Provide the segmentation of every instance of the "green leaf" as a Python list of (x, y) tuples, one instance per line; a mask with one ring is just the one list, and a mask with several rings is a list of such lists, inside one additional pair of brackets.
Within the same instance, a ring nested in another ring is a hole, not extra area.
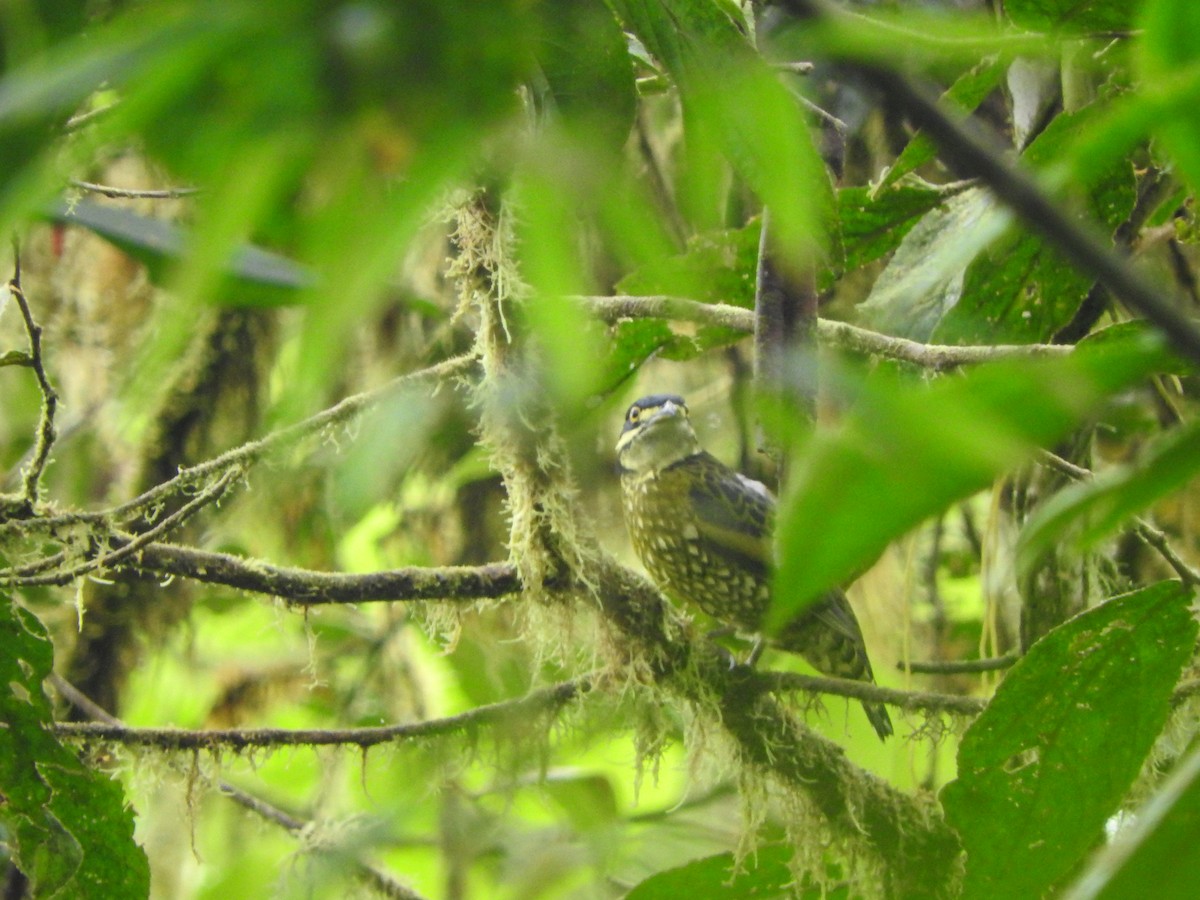
[(889, 543), (950, 504), (986, 487), (999, 475), (1026, 460), (1036, 446), (1046, 446), (1065, 435), (1108, 396), (1167, 364), (1160, 339), (1134, 334), (1129, 341), (1116, 340), (1094, 347), (1079, 347), (1068, 359), (1016, 361), (980, 366), (967, 374), (931, 385), (880, 371), (866, 386), (855, 407), (838, 428), (819, 434), (793, 459), (791, 480), (782, 502), (777, 537), (778, 560), (770, 621), (775, 626), (789, 620), (811, 601), (873, 562)]
[(1063, 900), (1141, 900), (1147, 896), (1147, 885), (1153, 885), (1154, 900), (1188, 900), (1200, 895), (1200, 856), (1193, 851), (1200, 840), (1200, 747), (1194, 747), (1148, 801), (1125, 823), (1113, 842), (1100, 850), (1086, 870), (1063, 896)]
[[(965, 112), (972, 112), (1002, 83), (1007, 67), (1005, 61), (997, 59), (989, 59), (980, 63), (959, 77), (941, 96), (940, 104), (951, 109), (959, 108)], [(907, 144), (885, 174), (879, 187), (886, 188), (895, 184), (900, 178), (936, 158), (937, 154), (936, 145), (923, 131), (919, 131)]]
[(746, 339), (746, 332), (716, 327), (700, 327), (694, 335), (675, 332), (668, 320), (647, 318), (620, 322), (610, 329), (606, 352), (595, 380), (596, 392), (608, 394), (637, 373), (638, 368), (652, 357), (656, 356), (676, 361), (688, 361), (711, 349), (730, 345)]
[(14, 859), (31, 882), (33, 896), (70, 896), (79, 900), (146, 897), (149, 890), (149, 869), (145, 855), (133, 839), (133, 820), (120, 785), (103, 774), (87, 769), (72, 751), (58, 742), (50, 729), (53, 717), (41, 685), (52, 669), (53, 648), (41, 621), (0, 593), (0, 684), (8, 686), (0, 692), (0, 781), (5, 801), (0, 807), (0, 819), (7, 827)]
[(687, 153), (695, 154), (696, 165), (689, 168), (705, 182), (689, 190), (700, 198), (701, 213), (711, 220), (723, 193), (720, 170), (712, 165), (711, 153), (718, 151), (772, 212), (773, 235), (781, 252), (780, 259), (798, 264), (810, 257), (826, 230), (833, 206), (831, 185), (797, 103), (767, 64), (754, 52), (737, 25), (710, 0), (610, 0), (623, 22), (668, 70), (679, 89), (684, 111)]
[(1014, 23), (1024, 28), (1035, 30), (1085, 32), (1127, 31), (1132, 28), (1139, 4), (1136, 0), (1006, 0), (1004, 10)]
[[(1186, 0), (1147, 0), (1140, 23), (1145, 33), (1137, 45), (1137, 59), (1143, 81), (1152, 86), (1170, 79), (1200, 61), (1200, 5)], [(1200, 125), (1190, 113), (1161, 118), (1154, 122), (1154, 128), (1179, 168), (1194, 190), (1200, 185)]]
[(623, 33), (612, 13), (601, 0), (561, 0), (545, 10), (542, 19), (543, 30), (537, 45), (537, 56), (557, 111), (571, 131), (592, 134), (614, 154), (619, 152), (627, 137), (636, 113), (636, 89), (632, 62)]
[(626, 896), (626, 900), (677, 900), (681, 898), (704, 898), (708, 900), (766, 900), (800, 897), (806, 898), (827, 897), (840, 900), (848, 895), (845, 886), (834, 887), (827, 894), (811, 886), (795, 894), (794, 876), (788, 866), (793, 850), (786, 845), (773, 845), (760, 848), (739, 867), (735, 863), (733, 854), (728, 852), (692, 861), (684, 865), (654, 874), (637, 885)]
[[(81, 200), (56, 204), (47, 214), (51, 221), (84, 228), (107, 240), (146, 266), (153, 280), (160, 283), (166, 278), (166, 269), (181, 258), (190, 238), (186, 231), (173, 223), (143, 215), (131, 210)], [(241, 303), (268, 304), (294, 302), (299, 299), (298, 290), (315, 285), (314, 274), (297, 263), (278, 254), (250, 245), (242, 245), (235, 250), (226, 267), (227, 275), (247, 284), (234, 294)]]
[(963, 271), (976, 256), (1002, 233), (1010, 218), (1008, 212), (997, 205), (991, 193), (982, 188), (974, 187), (953, 196), (927, 213), (907, 231), (884, 270), (875, 281), (868, 297), (857, 310), (869, 327), (897, 336), (927, 341), (938, 323), (959, 301), (962, 294)]
[(761, 222), (757, 218), (744, 228), (708, 231), (689, 237), (684, 252), (656, 260), (633, 271), (618, 282), (616, 292), (631, 295), (668, 295), (751, 308), (754, 304), (755, 281)]
[(920, 183), (906, 183), (887, 190), (877, 191), (863, 187), (843, 188), (837, 192), (837, 208), (845, 270), (853, 270), (869, 263), (893, 251), (919, 220), (942, 201), (944, 193), (933, 186)]
[(989, 705), (964, 736), (958, 755), (958, 778), (941, 792), (948, 821), (957, 829), (967, 855), (964, 898), (1040, 897), (1070, 872), (1101, 837), (1106, 819), (1113, 814), (1139, 771), (1169, 712), (1171, 693), (1196, 641), (1197, 625), (1188, 608), (1192, 592), (1171, 581), (1104, 602), (1047, 634), (1009, 673)]
[(1024, 526), (1018, 543), (1018, 572), (1025, 573), (1033, 569), (1045, 555), (1068, 540), (1077, 549), (1086, 550), (1108, 535), (1136, 514), (1164, 496), (1181, 488), (1200, 471), (1200, 423), (1191, 422), (1165, 434), (1147, 448), (1138, 463), (1118, 465), (1101, 472), (1092, 480), (1068, 485), (1043, 504)]
[[(950, 343), (1025, 343), (1046, 341), (1073, 316), (1092, 286), (1093, 279), (1069, 263), (1041, 237), (1024, 230), (1014, 230), (992, 245), (972, 262), (963, 283), (961, 299), (944, 317), (934, 332), (935, 341)], [(1087, 212), (1110, 233), (1126, 218), (1132, 208), (1136, 191), (1132, 166), (1121, 159), (1087, 185)], [(1087, 131), (1101, 115), (1103, 106), (1094, 105), (1075, 114), (1060, 114), (1029, 146), (1022, 157), (1032, 166), (1045, 169), (1062, 157), (1077, 134)]]

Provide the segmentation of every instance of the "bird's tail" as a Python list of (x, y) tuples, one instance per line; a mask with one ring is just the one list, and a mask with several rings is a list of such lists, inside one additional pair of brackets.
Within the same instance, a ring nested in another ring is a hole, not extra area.
[(882, 704), (863, 701), (862, 705), (869, 721), (881, 740), (885, 740), (893, 734), (893, 725), (886, 707)]
[[(849, 602), (841, 591), (835, 591), (804, 611), (801, 615), (784, 627), (774, 643), (782, 649), (802, 655), (817, 669), (824, 674), (874, 684), (874, 679), (862, 634)], [(863, 700), (862, 704), (868, 719), (881, 740), (893, 734), (893, 727), (887, 708), (879, 702)]]

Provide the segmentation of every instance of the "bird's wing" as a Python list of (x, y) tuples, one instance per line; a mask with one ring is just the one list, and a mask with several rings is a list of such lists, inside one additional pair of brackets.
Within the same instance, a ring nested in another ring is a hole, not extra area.
[(699, 462), (698, 476), (689, 487), (689, 500), (694, 511), (700, 536), (715, 551), (727, 556), (735, 556), (755, 566), (765, 573), (771, 569), (773, 556), (771, 535), (776, 501), (765, 486), (730, 469), (706, 453)]
[[(766, 576), (773, 566), (773, 547), (772, 538), (776, 501), (765, 485), (736, 472), (705, 453), (700, 474), (689, 489), (689, 498), (696, 515), (698, 530), (710, 548), (723, 555), (736, 557), (757, 567)], [(815, 618), (827, 627), (851, 640), (862, 643), (861, 628), (842, 590), (835, 590), (815, 602), (798, 617), (797, 624)]]
[(810, 616), (832, 629), (858, 644), (862, 644), (863, 640), (861, 628), (844, 592), (839, 589), (831, 592), (817, 601), (800, 615), (797, 621), (802, 622)]

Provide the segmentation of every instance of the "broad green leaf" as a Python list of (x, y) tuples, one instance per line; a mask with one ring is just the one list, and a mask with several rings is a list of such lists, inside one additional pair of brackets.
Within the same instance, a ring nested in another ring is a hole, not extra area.
[[(990, 246), (972, 262), (963, 282), (961, 298), (934, 330), (934, 340), (949, 343), (999, 342), (1004, 343), (1046, 342), (1072, 317), (1092, 286), (1093, 279), (1069, 263), (1041, 237), (1025, 230), (1015, 230)], [(1135, 198), (1134, 174), (1130, 163), (1121, 160), (1086, 186), (1090, 218), (1111, 233), (1129, 214)], [(1050, 167), (1063, 155), (1076, 134), (1089, 129), (1103, 108), (1095, 105), (1075, 114), (1060, 114), (1028, 147), (1023, 156), (1025, 162), (1041, 170)]]
[(1133, 813), (1112, 842), (1100, 850), (1085, 871), (1062, 896), (1062, 900), (1141, 900), (1147, 896), (1147, 888), (1152, 885), (1155, 900), (1190, 900), (1200, 894), (1200, 856), (1194, 851), (1200, 839), (1200, 747), (1193, 747), (1151, 798)]
[(927, 341), (937, 325), (961, 299), (964, 269), (984, 248), (1002, 234), (1010, 221), (1010, 214), (997, 203), (986, 189), (973, 187), (949, 198), (923, 216), (906, 233), (883, 271), (876, 280), (867, 299), (857, 307), (859, 314), (870, 327), (896, 336)]
[[(84, 200), (60, 202), (48, 211), (47, 218), (57, 223), (86, 228), (121, 249), (146, 267), (152, 279), (159, 283), (166, 278), (166, 269), (183, 255), (189, 238), (188, 232), (174, 223), (142, 215), (134, 211)], [(254, 305), (292, 303), (299, 299), (298, 290), (314, 285), (314, 274), (292, 260), (259, 247), (243, 244), (235, 249), (224, 269), (224, 274), (246, 284), (228, 293), (239, 302)]]
[(682, 898), (713, 900), (769, 900), (800, 897), (805, 898), (827, 897), (839, 900), (848, 896), (845, 886), (834, 886), (826, 893), (808, 885), (797, 893), (793, 875), (788, 865), (792, 855), (791, 848), (783, 844), (760, 848), (737, 867), (732, 853), (724, 853), (695, 860), (678, 867), (656, 873), (635, 886), (626, 896), (626, 900), (678, 900)]
[(636, 91), (632, 61), (622, 31), (612, 13), (601, 0), (566, 0), (543, 9), (542, 30), (537, 46), (537, 56), (555, 107), (570, 132), (592, 137), (615, 157), (626, 140), (636, 112)]
[(964, 898), (1021, 898), (1041, 896), (1070, 873), (1101, 837), (1106, 820), (1115, 812), (1166, 721), (1173, 688), (1195, 645), (1197, 625), (1188, 608), (1192, 592), (1170, 581), (1107, 601), (1050, 632), (1009, 672), (989, 705), (964, 736), (958, 754), (958, 778), (942, 791), (942, 803), (967, 852)]
[(751, 308), (754, 304), (756, 270), (761, 226), (760, 220), (756, 219), (742, 229), (706, 231), (690, 237), (684, 252), (654, 260), (625, 276), (617, 285), (617, 292), (629, 295), (667, 295)]
[(1200, 59), (1168, 71), (1158, 72), (1151, 80), (1142, 79), (1137, 90), (1117, 97), (1110, 101), (1088, 130), (1077, 134), (1059, 161), (1063, 168), (1071, 171), (1078, 180), (1089, 183), (1123, 159), (1163, 122), (1175, 122), (1187, 118), (1200, 102)]
[[(1140, 22), (1145, 34), (1137, 45), (1140, 76), (1145, 83), (1153, 85), (1200, 61), (1200, 5), (1186, 0), (1147, 0)], [(1191, 113), (1156, 120), (1154, 127), (1174, 161), (1194, 190), (1200, 185), (1200, 125)]]
[(1200, 423), (1190, 422), (1165, 434), (1148, 447), (1136, 463), (1117, 465), (1105, 470), (1089, 481), (1068, 485), (1040, 506), (1023, 528), (1018, 545), (1018, 568), (1022, 573), (1032, 570), (1046, 553), (1070, 539), (1071, 546), (1086, 550), (1110, 534), (1130, 518), (1166, 495), (1183, 487), (1200, 469)]
[(817, 153), (798, 104), (773, 72), (753, 50), (737, 25), (710, 0), (610, 0), (622, 20), (669, 72), (681, 92), (688, 149), (704, 159), (695, 167), (708, 182), (697, 190), (713, 208), (722, 194), (709, 155), (718, 151), (772, 211), (773, 230), (782, 261), (800, 266), (808, 261), (823, 239), (832, 207), (832, 192), (824, 166)]
[(1126, 31), (1133, 27), (1133, 22), (1140, 4), (1137, 0), (1006, 0), (1004, 7), (1005, 12), (1015, 24), (1031, 30), (1064, 31), (1075, 33)]
[[(978, 64), (958, 78), (941, 96), (940, 103), (952, 109), (961, 109), (968, 112), (975, 110), (1004, 80), (1005, 64), (997, 59), (989, 59)], [(934, 159), (937, 154), (935, 143), (923, 132), (918, 132), (908, 143), (884, 176), (880, 187), (885, 188), (895, 184), (900, 178)]]
[(1080, 347), (1068, 358), (991, 364), (931, 385), (879, 371), (865, 387), (854, 408), (838, 427), (818, 434), (793, 459), (791, 479), (781, 506), (777, 538), (778, 559), (771, 622), (780, 625), (825, 591), (844, 582), (876, 559), (889, 543), (950, 504), (986, 487), (999, 475), (1028, 459), (1034, 448), (1051, 444), (1096, 410), (1106, 397), (1167, 364), (1160, 339), (1134, 335), (1130, 340)]
[(837, 192), (838, 217), (845, 269), (851, 271), (877, 259), (894, 250), (922, 216), (938, 205), (945, 195), (933, 186), (906, 183), (886, 190), (876, 191), (861, 187), (843, 188)]
[(41, 686), (53, 665), (53, 648), (41, 621), (0, 593), (0, 684), (7, 685), (0, 693), (0, 784), (4, 797), (0, 817), (7, 830), (13, 858), (32, 883), (34, 897), (60, 896), (90, 900), (146, 897), (149, 891), (149, 868), (144, 852), (133, 842), (133, 820), (120, 785), (104, 774), (87, 769), (71, 750), (59, 743), (49, 728), (54, 716)]

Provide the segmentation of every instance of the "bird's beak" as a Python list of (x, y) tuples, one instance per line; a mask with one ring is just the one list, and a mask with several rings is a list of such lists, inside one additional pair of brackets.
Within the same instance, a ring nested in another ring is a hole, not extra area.
[(650, 425), (662, 419), (679, 416), (684, 409), (673, 401), (667, 400), (646, 424)]

